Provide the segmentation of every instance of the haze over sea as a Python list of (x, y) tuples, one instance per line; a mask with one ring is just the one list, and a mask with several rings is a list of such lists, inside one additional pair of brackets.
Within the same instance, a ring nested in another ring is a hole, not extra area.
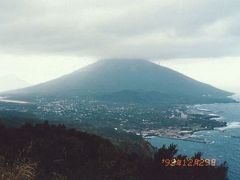
[[(208, 110), (215, 114), (221, 116), (221, 120), (227, 122), (227, 127), (222, 128), (218, 128), (214, 130), (208, 131), (204, 131), (195, 133), (195, 135), (202, 138), (206, 138), (206, 139), (214, 142), (215, 143), (207, 144), (186, 141), (176, 140), (164, 138), (154, 137), (149, 140), (154, 146), (160, 147), (164, 144), (168, 145), (172, 143), (177, 144), (179, 151), (179, 153), (193, 156), (197, 152), (202, 152), (204, 158), (211, 159), (216, 159), (218, 165), (226, 160), (229, 167), (229, 180), (240, 180), (240, 103), (230, 103), (228, 104), (224, 104), (196, 105), (192, 108), (202, 109), (204, 111)], [(240, 99), (240, 96), (236, 97)]]

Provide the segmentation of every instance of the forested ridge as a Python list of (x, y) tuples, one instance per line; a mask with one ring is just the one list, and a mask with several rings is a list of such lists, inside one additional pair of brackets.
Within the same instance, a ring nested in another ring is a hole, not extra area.
[[(177, 154), (177, 150), (175, 144), (168, 147), (164, 146), (156, 151), (153, 158), (147, 158), (134, 153), (127, 152), (115, 145), (110, 141), (99, 136), (90, 134), (72, 129), (68, 129), (63, 125), (50, 125), (46, 122), (41, 124), (32, 125), (28, 123), (19, 128), (6, 128), (1, 124), (0, 129), (0, 179), (5, 180), (10, 180), (14, 179), (19, 180), (25, 179), (54, 180), (140, 180), (155, 180), (159, 179), (166, 180), (216, 180), (223, 180), (227, 179), (227, 166), (224, 164), (218, 166), (190, 167), (179, 167), (165, 166), (161, 163), (163, 159), (169, 158), (186, 159), (189, 157)], [(201, 154), (198, 154), (191, 158), (201, 159)]]

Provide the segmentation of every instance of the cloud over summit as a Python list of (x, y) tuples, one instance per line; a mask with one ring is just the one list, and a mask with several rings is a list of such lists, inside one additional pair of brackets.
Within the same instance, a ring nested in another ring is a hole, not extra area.
[(0, 0), (0, 54), (29, 54), (36, 55), (40, 54), (61, 55), (90, 56), (102, 58), (115, 57), (129, 57), (155, 59), (190, 58), (235, 56), (239, 56), (240, 40), (239, 36), (240, 18), (240, 14), (239, 10), (240, 4), (240, 0), (202, 0), (200, 1), (188, 0), (179, 1), (175, 0), (118, 0), (114, 1), (106, 0), (99, 1), (95, 0), (52, 0), (48, 1), (44, 0), (33, 0), (29, 1), (25, 0)]

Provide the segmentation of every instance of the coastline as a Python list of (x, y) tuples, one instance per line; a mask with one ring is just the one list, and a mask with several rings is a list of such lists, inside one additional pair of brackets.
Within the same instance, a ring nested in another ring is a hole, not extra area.
[[(225, 122), (225, 125), (223, 126), (212, 127), (208, 127), (197, 129), (191, 129), (191, 127), (188, 127), (189, 130), (182, 130), (181, 128), (171, 127), (163, 129), (147, 130), (145, 130), (141, 131), (141, 134), (144, 139), (150, 139), (154, 137), (164, 138), (177, 140), (194, 142), (199, 143), (207, 144), (211, 144), (215, 142), (202, 138), (198, 137), (194, 134), (198, 132), (210, 131), (219, 130), (228, 128), (229, 124)], [(209, 119), (215, 120), (219, 120), (223, 118), (220, 116), (216, 117), (209, 117)]]
[(8, 99), (5, 97), (0, 96), (0, 102), (9, 103), (22, 104), (30, 104), (30, 102), (18, 100), (14, 100)]
[(197, 138), (191, 137), (185, 138), (181, 138), (166, 136), (144, 136), (146, 137), (142, 137), (147, 140), (150, 139), (154, 138), (155, 137), (167, 139), (171, 139), (175, 140), (186, 141), (198, 143), (207, 144), (211, 144), (215, 142), (213, 141), (209, 141), (211, 140)]
[[(239, 128), (240, 126), (240, 122), (232, 122), (230, 123), (226, 123), (226, 125), (222, 127), (216, 127), (212, 129), (212, 128), (203, 129), (187, 131), (180, 131), (182, 130), (177, 131), (175, 128), (175, 134), (169, 134), (167, 133), (168, 129), (163, 130), (161, 129), (162, 132), (165, 131), (164, 133), (152, 133), (153, 130), (149, 133), (142, 134), (142, 137), (147, 140), (155, 137), (169, 139), (177, 140), (182, 141), (188, 141), (193, 142), (207, 144), (211, 144), (215, 142), (213, 141), (208, 140), (205, 138), (200, 138), (195, 135), (195, 133), (200, 132), (210, 131), (214, 131), (215, 130), (224, 132), (225, 130), (235, 128)], [(240, 136), (236, 136), (238, 137), (232, 137), (235, 138), (240, 138)], [(182, 136), (181, 133), (184, 132), (184, 133)], [(159, 131), (158, 129), (157, 131)]]
[(176, 132), (176, 135), (170, 135), (166, 133), (167, 134), (145, 134), (141, 136), (146, 140), (151, 139), (155, 137), (169, 139), (184, 141), (197, 142), (195, 143), (211, 144), (215, 142), (213, 141), (211, 141), (204, 138), (200, 138), (194, 135), (197, 132), (204, 131), (215, 130), (213, 129), (204, 129), (206, 130), (191, 131), (187, 134), (183, 135), (178, 135), (183, 131)]

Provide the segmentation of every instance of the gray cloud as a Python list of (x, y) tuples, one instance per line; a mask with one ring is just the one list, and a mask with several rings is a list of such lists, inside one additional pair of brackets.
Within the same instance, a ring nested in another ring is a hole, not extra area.
[(29, 1), (25, 0), (0, 0), (0, 54), (48, 54), (86, 56), (92, 56), (104, 58), (109, 57), (137, 57), (155, 59), (187, 58), (206, 57), (239, 56), (240, 41), (239, 30), (240, 23), (239, 0), (203, 0), (199, 1), (189, 0), (120, 0), (115, 1), (109, 0), (49, 0), (33, 0)]

